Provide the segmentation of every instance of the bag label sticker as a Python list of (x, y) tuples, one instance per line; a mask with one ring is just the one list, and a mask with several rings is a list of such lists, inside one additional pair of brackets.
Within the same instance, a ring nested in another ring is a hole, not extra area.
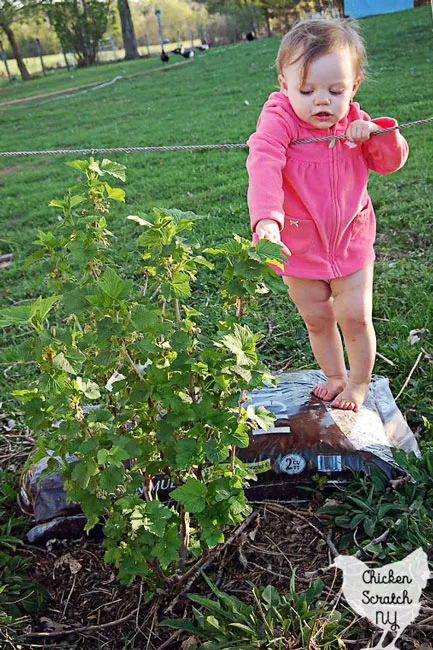
[(341, 455), (318, 455), (317, 458), (318, 471), (329, 472), (342, 472), (342, 460)]
[(263, 473), (269, 471), (271, 471), (272, 467), (270, 458), (264, 460), (248, 463), (247, 464), (248, 469), (252, 470), (253, 471), (257, 474)]
[(280, 459), (280, 470), (285, 473), (290, 475), (297, 474), (301, 473), (304, 469), (306, 465), (306, 461), (301, 455), (297, 454), (288, 454)]

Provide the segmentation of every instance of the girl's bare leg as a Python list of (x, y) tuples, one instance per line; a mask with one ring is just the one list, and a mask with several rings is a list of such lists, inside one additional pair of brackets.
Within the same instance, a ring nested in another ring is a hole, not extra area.
[(326, 381), (313, 387), (312, 392), (321, 399), (328, 401), (333, 399), (342, 392), (346, 385), (347, 379), (342, 343), (334, 313), (332, 292), (328, 283), (321, 280), (314, 280), (284, 276), (283, 280), (288, 287), (290, 296), (295, 304), (307, 327), (312, 348), (315, 357), (320, 367), (327, 377)]
[(350, 366), (350, 378), (345, 387), (335, 398), (333, 406), (343, 409), (357, 412), (366, 398), (376, 355), (376, 339), (372, 319), (373, 263), (357, 272), (346, 277), (332, 280), (331, 285), (334, 298), (334, 313), (342, 331)]

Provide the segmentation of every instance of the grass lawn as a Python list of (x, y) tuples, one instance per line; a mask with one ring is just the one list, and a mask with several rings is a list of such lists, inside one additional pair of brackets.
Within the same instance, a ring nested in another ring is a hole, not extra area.
[(0, 81), (0, 104), (11, 100), (24, 99), (50, 93), (67, 90), (93, 84), (101, 84), (106, 83), (115, 78), (122, 78), (132, 75), (138, 75), (153, 70), (163, 70), (169, 68), (173, 63), (186, 62), (183, 57), (172, 55), (168, 64), (162, 64), (160, 57), (142, 58), (137, 60), (125, 62), (121, 60), (109, 62), (82, 69), (77, 68), (67, 71), (67, 69), (49, 71), (46, 76), (37, 73), (26, 83), (17, 78), (10, 82)]
[[(44, 55), (44, 63), (46, 70), (46, 76), (43, 75), (40, 57), (29, 57), (24, 59), (28, 72), (32, 75), (32, 79), (24, 83), (21, 80), (15, 58), (7, 61), (12, 80), (8, 80), (4, 64), (0, 59), (0, 102), (15, 95), (23, 96), (35, 93), (35, 88), (41, 86), (47, 89), (50, 86), (55, 86), (55, 89), (63, 88), (66, 80), (67, 87), (74, 84), (67, 80), (74, 80), (78, 74), (82, 84), (101, 79), (106, 80), (110, 78), (110, 74), (116, 75), (121, 74), (122, 66), (125, 53), (123, 49), (115, 51), (100, 51), (97, 56), (98, 65), (89, 68), (85, 70), (75, 69), (75, 57), (71, 54), (67, 55), (71, 68), (68, 72), (66, 67), (63, 54), (56, 54)], [(150, 59), (149, 58), (147, 47), (142, 46), (137, 49), (143, 60), (128, 62), (128, 74), (131, 74), (133, 68), (142, 69), (144, 60), (147, 68), (150, 60), (155, 65), (161, 65), (159, 56), (161, 51), (160, 45), (149, 45)], [(171, 50), (177, 47), (177, 43), (169, 43), (164, 46), (165, 51), (169, 54), (171, 63), (177, 60), (184, 60), (182, 56), (171, 54)], [(197, 47), (202, 42), (198, 39), (194, 39), (194, 46)], [(185, 48), (190, 48), (190, 41), (184, 43)]]
[[(279, 43), (278, 37), (213, 49), (198, 55), (193, 63), (165, 73), (120, 80), (114, 84), (58, 98), (45, 98), (0, 109), (1, 151), (13, 150), (245, 142), (254, 127), (263, 102), (276, 87), (273, 63)], [(386, 177), (371, 176), (370, 189), (377, 215), (378, 228), (374, 318), (378, 336), (377, 372), (389, 376), (394, 394), (399, 391), (421, 351), (423, 355), (399, 403), (402, 409), (433, 417), (432, 380), (432, 254), (430, 232), (433, 223), (431, 161), (433, 129), (428, 125), (405, 130), (412, 152), (404, 169)], [(157, 205), (192, 210), (209, 216), (197, 228), (197, 235), (208, 244), (224, 241), (235, 233), (250, 236), (246, 200), (247, 178), (245, 168), (246, 150), (116, 155), (116, 160), (127, 165), (127, 205), (114, 208), (114, 229), (120, 237), (118, 252), (126, 267), (136, 268), (138, 261), (134, 252), (136, 231), (132, 223), (123, 219), (128, 213), (148, 210)], [(426, 7), (367, 19), (361, 22), (369, 53), (370, 71), (356, 98), (372, 116), (391, 115), (404, 122), (433, 115), (433, 55), (430, 8)], [(0, 158), (0, 252), (14, 252), (14, 264), (0, 271), (0, 305), (5, 305), (45, 293), (37, 267), (24, 271), (22, 265), (39, 228), (49, 228), (57, 219), (56, 211), (46, 206), (51, 198), (60, 196), (73, 181), (74, 173), (62, 163), (74, 157)], [(266, 315), (259, 326), (265, 335), (270, 320), (274, 335), (262, 349), (270, 368), (315, 366), (302, 322), (289, 302), (266, 298)], [(53, 75), (0, 90), (0, 100), (31, 93), (38, 93), (134, 73), (147, 66), (162, 65), (157, 60), (142, 60)], [(1, 389), (7, 400), (8, 391), (20, 384), (20, 366), (10, 369)], [(10, 337), (3, 335), (2, 352), (6, 361), (16, 358)], [(209, 302), (218, 287), (218, 277), (209, 275), (207, 288)], [(414, 346), (407, 339), (412, 329), (426, 329)]]

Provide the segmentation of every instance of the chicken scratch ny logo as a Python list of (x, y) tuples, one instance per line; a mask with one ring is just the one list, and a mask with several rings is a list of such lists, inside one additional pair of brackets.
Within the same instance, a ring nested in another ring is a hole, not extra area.
[(352, 556), (337, 555), (332, 565), (343, 570), (343, 593), (350, 607), (361, 616), (366, 617), (384, 631), (378, 644), (368, 650), (383, 649), (382, 643), (389, 631), (396, 635), (390, 643), (385, 646), (386, 650), (398, 650), (395, 643), (405, 629), (418, 615), (420, 608), (419, 602), (422, 590), (426, 585), (429, 578), (429, 570), (427, 556), (423, 549), (419, 548), (401, 561), (388, 564), (380, 568), (371, 569), (361, 561)]

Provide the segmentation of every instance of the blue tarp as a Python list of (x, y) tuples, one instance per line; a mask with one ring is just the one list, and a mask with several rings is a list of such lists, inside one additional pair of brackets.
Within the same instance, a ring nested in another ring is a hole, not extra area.
[(407, 9), (413, 8), (413, 0), (345, 0), (344, 5), (344, 14), (354, 18), (360, 18), (366, 16), (388, 13), (395, 12)]

